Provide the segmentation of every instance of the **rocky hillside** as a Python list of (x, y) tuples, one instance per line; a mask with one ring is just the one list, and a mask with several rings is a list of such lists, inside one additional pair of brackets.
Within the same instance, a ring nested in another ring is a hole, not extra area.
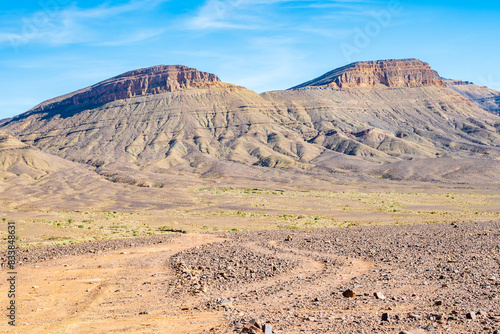
[(500, 91), (495, 90), (489, 88), (485, 86), (480, 86), (476, 85), (471, 82), (458, 80), (444, 79), (445, 84), (452, 90), (464, 96), (473, 102), (478, 106), (483, 109), (496, 115), (500, 115)]
[[(391, 178), (408, 178), (378, 166), (417, 159), (433, 159), (446, 157), (495, 160), (500, 154), (500, 118), (484, 111), (462, 96), (447, 88), (437, 73), (425, 63), (414, 59), (354, 63), (290, 90), (257, 94), (244, 88), (222, 82), (214, 75), (181, 66), (158, 66), (126, 73), (73, 93), (43, 103), (28, 112), (5, 122), (0, 127), (9, 130), (25, 143), (68, 159), (82, 162), (110, 170), (146, 171), (157, 174), (170, 169), (204, 175), (249, 175), (262, 166), (303, 170), (353, 171)], [(439, 170), (447, 171), (444, 164)], [(404, 164), (406, 171), (412, 167)]]
[(444, 87), (424, 86), (420, 87), (356, 89), (337, 89), (313, 87), (265, 93), (264, 97), (272, 102), (275, 107), (292, 122), (307, 124), (316, 131), (316, 135), (308, 141), (337, 152), (381, 160), (385, 158), (439, 157), (451, 155), (457, 157), (484, 156), (498, 156), (500, 139), (498, 118), (482, 110), (463, 97)]

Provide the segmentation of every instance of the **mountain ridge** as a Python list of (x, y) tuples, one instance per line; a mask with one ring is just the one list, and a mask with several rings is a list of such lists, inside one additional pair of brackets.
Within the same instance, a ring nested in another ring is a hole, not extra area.
[[(255, 168), (270, 168), (336, 171), (354, 169), (364, 173), (386, 174), (375, 166), (407, 161), (411, 165), (413, 159), (430, 159), (436, 163), (438, 157), (468, 158), (493, 160), (500, 157), (500, 118), (486, 112), (461, 95), (447, 88), (436, 72), (422, 61), (411, 60), (371, 62), (378, 67), (354, 66), (364, 77), (354, 81), (352, 70), (345, 80), (356, 84), (333, 87), (329, 84), (258, 94), (243, 87), (221, 82), (217, 76), (185, 67), (156, 67), (130, 71), (90, 87), (120, 87), (120, 92), (97, 104), (92, 100), (79, 103), (69, 103), (76, 92), (42, 103), (42, 108), (35, 108), (0, 125), (28, 145), (32, 145), (43, 151), (71, 160), (89, 164), (114, 175), (116, 168), (129, 173), (141, 171), (158, 175), (172, 169), (197, 175), (233, 175), (232, 169), (239, 175), (235, 166), (241, 166), (248, 175)], [(389, 85), (380, 82), (380, 68), (388, 68), (382, 79)], [(130, 97), (128, 86), (138, 88), (137, 94)], [(181, 75), (169, 83), (165, 76), (172, 78), (172, 72)], [(162, 87), (149, 86), (153, 81)], [(125, 92), (125, 98), (114, 99)], [(127, 85), (111, 86), (117, 82)], [(406, 171), (413, 169), (405, 164)], [(394, 171), (394, 177), (402, 177)]]

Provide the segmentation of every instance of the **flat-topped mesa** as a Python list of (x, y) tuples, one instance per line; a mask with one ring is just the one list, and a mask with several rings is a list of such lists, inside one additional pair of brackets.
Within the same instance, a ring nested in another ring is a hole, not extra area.
[(99, 105), (118, 100), (141, 96), (161, 93), (190, 88), (200, 88), (207, 87), (211, 85), (221, 84), (220, 80), (216, 75), (191, 68), (181, 65), (161, 65), (127, 72), (115, 77), (105, 80), (94, 85), (59, 97), (43, 102), (31, 110), (31, 112), (40, 112), (73, 106), (84, 105), (87, 107), (93, 105)]
[(432, 86), (445, 87), (445, 85), (436, 71), (432, 70), (428, 64), (417, 59), (395, 59), (391, 60), (385, 60), (356, 62), (334, 70), (327, 73), (317, 78), (289, 89), (295, 89), (307, 87), (325, 87), (346, 89), (344, 88), (374, 87), (382, 85), (388, 87), (411, 87)]

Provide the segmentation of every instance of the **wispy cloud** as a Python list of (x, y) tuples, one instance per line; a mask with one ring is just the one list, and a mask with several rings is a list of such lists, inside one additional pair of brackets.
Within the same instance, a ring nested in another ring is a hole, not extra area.
[(246, 1), (242, 0), (231, 1), (223, 0), (208, 0), (199, 10), (195, 17), (188, 20), (186, 27), (190, 29), (197, 29), (201, 30), (210, 29), (252, 29), (256, 27), (252, 24), (249, 24), (248, 20), (242, 21), (242, 13), (239, 11), (246, 5)]
[(130, 34), (126, 34), (128, 35), (111, 41), (107, 41), (94, 44), (97, 46), (120, 46), (133, 44), (147, 40), (162, 35), (168, 29), (164, 28), (160, 28), (156, 29), (146, 29), (137, 31)]
[(264, 28), (258, 18), (257, 13), (252, 12), (260, 7), (284, 3), (309, 3), (313, 0), (207, 0), (194, 17), (188, 20), (186, 27), (190, 29), (197, 29), (201, 30), (208, 29), (255, 29)]
[[(80, 8), (73, 4), (68, 7), (54, 7), (49, 10), (41, 8), (40, 10), (24, 16), (18, 20), (19, 23), (14, 27), (0, 27), (0, 43), (9, 43), (16, 48), (31, 42), (42, 43), (52, 45), (61, 45), (81, 43), (89, 43), (94, 42), (106, 34), (106, 31), (100, 31), (92, 28), (92, 24), (116, 17), (125, 14), (140, 11), (151, 10), (167, 0), (134, 0), (125, 4), (113, 6), (106, 4), (91, 8)], [(130, 42), (135, 42), (141, 39), (146, 39), (152, 37), (152, 32), (144, 30), (130, 33), (133, 38), (129, 38)], [(122, 45), (126, 43), (125, 38), (121, 41), (115, 42), (115, 45)], [(113, 45), (111, 41), (107, 45)]]
[[(195, 15), (187, 20), (185, 27), (192, 30), (223, 29), (265, 29), (280, 22), (271, 20), (277, 17), (280, 10), (285, 9), (299, 10), (304, 9), (310, 9), (319, 11), (332, 10), (343, 10), (344, 14), (352, 15), (366, 10), (376, 3), (375, 0), (332, 0), (328, 1), (310, 0), (207, 0), (198, 10)], [(272, 19), (265, 20), (266, 16)]]

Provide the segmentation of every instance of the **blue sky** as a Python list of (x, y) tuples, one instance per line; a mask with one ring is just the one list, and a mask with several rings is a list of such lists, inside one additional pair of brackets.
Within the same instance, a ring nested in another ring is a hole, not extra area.
[(355, 61), (397, 58), (418, 58), (427, 62), (444, 77), (466, 80), (500, 90), (499, 44), (500, 22), (500, 4), (496, 1), (405, 1), (349, 0), (327, 1), (305, 0), (210, 0), (202, 1), (148, 0), (108, 1), (37, 0), (18, 2), (1, 2), (0, 11), (0, 119), (22, 113), (44, 100), (76, 90), (133, 69), (161, 64), (181, 64), (216, 74), (224, 81), (244, 86), (258, 92), (285, 89), (311, 79), (332, 69)]

